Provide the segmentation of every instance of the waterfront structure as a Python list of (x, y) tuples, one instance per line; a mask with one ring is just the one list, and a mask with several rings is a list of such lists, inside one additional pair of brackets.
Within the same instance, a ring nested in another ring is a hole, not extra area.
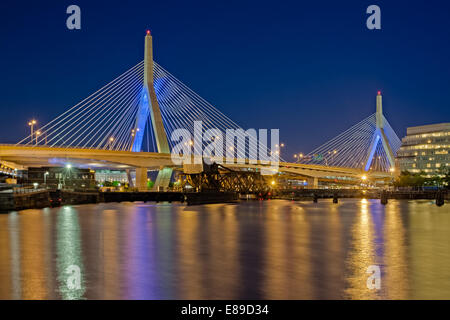
[(96, 170), (95, 173), (95, 180), (100, 183), (105, 182), (115, 182), (115, 181), (125, 184), (123, 183), (128, 183), (128, 176), (126, 172), (125, 171), (113, 170)]
[(59, 189), (63, 187), (87, 189), (95, 187), (95, 172), (92, 170), (68, 166), (66, 167), (30, 167), (24, 177), (24, 182), (30, 184), (45, 185), (46, 187)]
[(430, 175), (437, 174), (450, 167), (450, 123), (435, 124), (411, 127), (407, 127), (407, 134), (402, 140), (402, 145), (397, 154), (397, 166), (400, 171), (408, 171), (414, 173), (424, 172)]
[(0, 183), (4, 182), (8, 179), (12, 179), (10, 178), (16, 179), (18, 176), (18, 171), (13, 164), (10, 164), (6, 162), (2, 161), (0, 161)]

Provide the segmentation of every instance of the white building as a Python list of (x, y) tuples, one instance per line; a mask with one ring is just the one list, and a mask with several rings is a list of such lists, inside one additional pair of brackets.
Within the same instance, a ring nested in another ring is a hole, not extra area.
[(450, 123), (436, 124), (412, 127), (407, 128), (407, 134), (402, 140), (402, 145), (397, 154), (397, 167), (402, 171), (406, 170), (410, 172), (417, 173), (422, 171), (429, 174), (434, 174), (439, 172), (445, 167), (450, 168)]
[(127, 173), (125, 171), (111, 170), (97, 170), (95, 173), (95, 180), (98, 182), (106, 182), (104, 181), (112, 182), (117, 181), (121, 183), (127, 183), (128, 181)]

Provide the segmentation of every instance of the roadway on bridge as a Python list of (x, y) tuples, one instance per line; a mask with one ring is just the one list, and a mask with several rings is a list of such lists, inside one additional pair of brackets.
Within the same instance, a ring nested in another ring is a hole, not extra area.
[[(39, 146), (7, 145), (4, 144), (0, 146), (0, 161), (5, 161), (10, 164), (15, 164), (19, 169), (29, 167), (63, 166), (68, 163), (75, 166), (79, 167), (95, 169), (118, 169), (122, 170), (138, 168), (146, 168), (150, 170), (157, 170), (163, 167), (170, 167), (181, 170), (181, 166), (174, 165), (170, 154), (164, 153), (103, 150), (80, 148), (48, 147)], [(337, 177), (349, 177), (356, 178), (366, 175), (375, 178), (382, 178), (389, 177), (391, 174), (384, 172), (366, 172), (361, 169), (348, 168), (285, 162), (280, 162), (278, 172), (281, 172), (314, 178)], [(249, 164), (248, 160), (243, 164), (235, 163), (226, 165), (232, 168), (241, 168), (266, 169), (271, 166), (259, 162), (255, 164)]]

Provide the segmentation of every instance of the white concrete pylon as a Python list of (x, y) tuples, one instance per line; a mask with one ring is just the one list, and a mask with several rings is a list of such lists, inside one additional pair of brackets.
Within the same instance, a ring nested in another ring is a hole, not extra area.
[(372, 138), (371, 144), (368, 152), (367, 159), (365, 166), (365, 172), (369, 170), (372, 163), (375, 152), (378, 144), (381, 140), (382, 145), (388, 159), (390, 166), (393, 167), (395, 166), (395, 158), (385, 132), (384, 129), (384, 123), (385, 121), (382, 110), (382, 96), (379, 90), (376, 99), (376, 129)]
[[(142, 100), (137, 114), (136, 125), (136, 130), (133, 141), (131, 151), (140, 152), (141, 148), (148, 116), (150, 115), (152, 124), (152, 127), (156, 143), (158, 153), (170, 153), (170, 150), (167, 137), (162, 118), (159, 104), (157, 98), (154, 86), (153, 71), (154, 66), (153, 57), (152, 35), (148, 29), (145, 38), (144, 71), (144, 83)], [(163, 187), (168, 187), (172, 174), (172, 169), (168, 168), (164, 168), (164, 170), (160, 170), (154, 186), (154, 188)]]

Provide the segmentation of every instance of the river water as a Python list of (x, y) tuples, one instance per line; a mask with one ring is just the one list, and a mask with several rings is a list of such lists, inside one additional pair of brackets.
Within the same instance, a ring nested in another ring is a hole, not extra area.
[(334, 204), (329, 200), (323, 200), (318, 203), (280, 200), (242, 202), (238, 204), (219, 204), (188, 207), (182, 204), (116, 203), (72, 206), (15, 212), (0, 215), (0, 299), (435, 299), (450, 299), (450, 206), (436, 207), (432, 201), (391, 200), (385, 207), (376, 200), (347, 199)]

